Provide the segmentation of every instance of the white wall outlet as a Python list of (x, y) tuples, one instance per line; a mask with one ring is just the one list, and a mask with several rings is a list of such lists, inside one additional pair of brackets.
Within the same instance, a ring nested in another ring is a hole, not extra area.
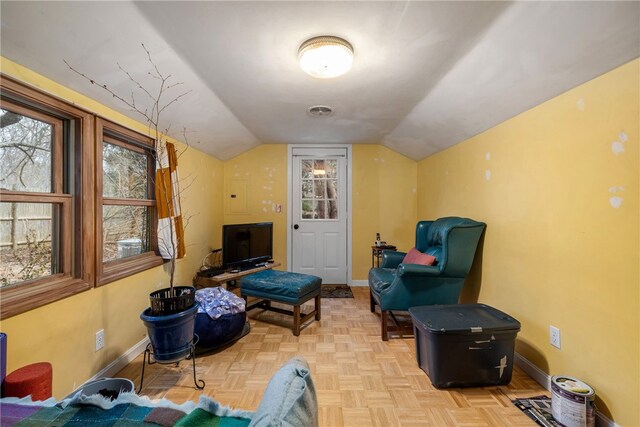
[(550, 325), (550, 344), (558, 348), (559, 350), (561, 347), (561, 338), (560, 329), (552, 325)]
[(95, 350), (96, 352), (103, 348), (105, 344), (105, 339), (104, 330), (102, 329), (95, 333)]

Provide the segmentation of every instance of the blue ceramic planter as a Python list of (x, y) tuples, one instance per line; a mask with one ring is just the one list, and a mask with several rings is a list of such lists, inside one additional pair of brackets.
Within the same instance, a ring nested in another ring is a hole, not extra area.
[(189, 355), (190, 347), (194, 338), (194, 326), (198, 305), (197, 303), (190, 308), (175, 314), (155, 316), (151, 314), (151, 308), (147, 308), (140, 316), (142, 320), (147, 328), (148, 334), (153, 350), (153, 355), (156, 362), (163, 363), (169, 363), (176, 362), (183, 359)]

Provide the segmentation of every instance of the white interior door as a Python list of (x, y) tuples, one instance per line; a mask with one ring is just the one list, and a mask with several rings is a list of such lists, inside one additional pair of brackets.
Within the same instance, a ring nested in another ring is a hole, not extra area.
[(347, 148), (300, 148), (296, 147), (292, 149), (291, 222), (291, 271), (322, 277), (324, 284), (347, 284), (347, 187)]

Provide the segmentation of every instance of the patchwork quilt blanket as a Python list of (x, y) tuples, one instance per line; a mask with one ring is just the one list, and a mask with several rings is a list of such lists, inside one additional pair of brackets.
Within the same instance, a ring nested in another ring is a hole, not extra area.
[(30, 397), (20, 399), (16, 398), (0, 398), (0, 423), (2, 427), (23, 426), (58, 426), (78, 427), (91, 426), (99, 427), (152, 426), (189, 426), (244, 427), (248, 426), (254, 413), (250, 411), (236, 410), (221, 405), (217, 402), (205, 396), (201, 396), (198, 403), (189, 402), (179, 405), (165, 399), (154, 401), (145, 396), (140, 396), (134, 393), (121, 393), (117, 399), (112, 401), (100, 395), (85, 396), (80, 394), (59, 402), (52, 398), (45, 401), (31, 401)]

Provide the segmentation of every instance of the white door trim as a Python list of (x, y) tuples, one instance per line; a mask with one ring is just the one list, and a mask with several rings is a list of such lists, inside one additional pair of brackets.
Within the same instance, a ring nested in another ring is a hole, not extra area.
[(287, 268), (290, 269), (292, 264), (292, 227), (293, 223), (292, 216), (293, 212), (292, 208), (293, 196), (293, 180), (292, 169), (293, 165), (292, 161), (294, 148), (324, 149), (331, 148), (346, 148), (347, 154), (347, 181), (346, 185), (348, 195), (347, 200), (347, 249), (347, 284), (352, 285), (352, 148), (351, 144), (332, 144), (328, 145), (312, 144), (289, 144), (287, 147), (287, 237)]

